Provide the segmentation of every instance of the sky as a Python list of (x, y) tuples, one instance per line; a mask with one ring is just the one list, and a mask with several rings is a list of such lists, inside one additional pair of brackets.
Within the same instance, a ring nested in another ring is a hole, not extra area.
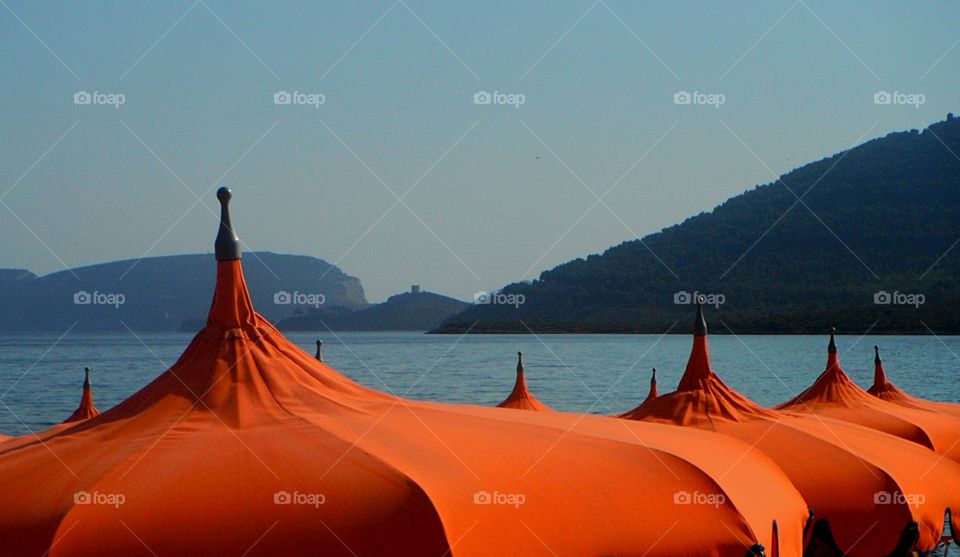
[[(233, 189), (232, 218), (245, 249), (319, 256), (361, 279), (371, 302), (417, 285), (468, 301), (476, 292), (536, 278), (544, 269), (668, 227), (793, 168), (893, 131), (922, 127), (960, 109), (960, 2), (692, 1), (457, 2), (416, 0), (345, 2), (229, 2), (218, 0), (114, 3), (0, 0), (0, 268), (27, 268), (39, 274), (112, 260), (212, 251), (217, 221), (216, 186)], [(875, 93), (898, 93), (890, 104), (876, 104)]]

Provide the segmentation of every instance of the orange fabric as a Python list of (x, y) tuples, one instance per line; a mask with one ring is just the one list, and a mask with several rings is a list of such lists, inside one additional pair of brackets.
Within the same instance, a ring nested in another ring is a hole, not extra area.
[(826, 369), (812, 386), (794, 398), (780, 405), (778, 409), (801, 413), (810, 413), (858, 424), (903, 438), (928, 448), (955, 461), (960, 462), (960, 417), (935, 413), (922, 409), (906, 407), (872, 396), (851, 380), (840, 366), (839, 358), (831, 336), (831, 344), (828, 353)]
[(85, 379), (80, 403), (78, 407), (63, 423), (67, 423), (85, 420), (97, 416), (100, 412), (93, 403), (92, 390), (90, 382), (89, 367), (85, 371)]
[(512, 391), (508, 397), (496, 406), (503, 408), (509, 408), (538, 411), (553, 411), (550, 407), (539, 401), (529, 390), (526, 383), (522, 364), (518, 359), (515, 384)]
[[(725, 385), (711, 369), (707, 335), (695, 335), (689, 361), (677, 391), (663, 395), (636, 410), (630, 419), (673, 424), (719, 432), (742, 440), (774, 460), (788, 476), (816, 513), (815, 520), (828, 520), (838, 545), (852, 557), (874, 557), (888, 554), (896, 547), (901, 532), (911, 520), (920, 523), (921, 536), (917, 547), (922, 550), (934, 549), (942, 532), (944, 508), (960, 503), (960, 466), (901, 439), (858, 426), (827, 418), (792, 415), (762, 407)], [(915, 500), (893, 500), (896, 493), (923, 494), (924, 502), (918, 505)], [(891, 493), (891, 503), (876, 504), (876, 496)]]
[[(208, 323), (173, 366), (123, 403), (87, 421), (57, 426), (28, 439), (22, 437), (0, 446), (0, 557), (48, 553), (51, 557), (138, 554), (230, 556), (345, 555), (576, 555), (721, 556), (742, 557), (747, 546), (771, 541), (770, 521), (779, 520), (783, 556), (799, 557), (806, 504), (774, 462), (740, 441), (699, 431), (578, 414), (549, 412), (504, 412), (494, 408), (409, 401), (362, 387), (293, 345), (252, 309), (238, 260), (218, 262), (217, 285)], [(677, 504), (677, 493), (723, 495), (721, 505)]]
[(921, 409), (960, 417), (960, 404), (933, 401), (913, 396), (902, 390), (888, 379), (878, 352), (875, 358), (874, 383), (867, 392), (876, 397), (892, 403), (907, 407)]

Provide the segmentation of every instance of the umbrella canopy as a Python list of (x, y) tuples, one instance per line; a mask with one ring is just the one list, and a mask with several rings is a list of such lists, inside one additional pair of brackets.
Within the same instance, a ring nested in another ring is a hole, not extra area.
[(938, 414), (921, 409), (907, 407), (889, 402), (871, 395), (850, 379), (840, 366), (834, 334), (830, 334), (826, 368), (813, 385), (794, 398), (777, 407), (782, 410), (800, 413), (812, 413), (858, 424), (903, 438), (926, 447), (955, 461), (960, 462), (960, 417)]
[(287, 556), (307, 552), (325, 555), (546, 555), (560, 551), (577, 555), (720, 556), (740, 557), (756, 543), (771, 544), (770, 520), (779, 520), (781, 554), (800, 557), (806, 505), (774, 462), (741, 442), (717, 435), (656, 424), (629, 423), (600, 416), (546, 412), (505, 412), (492, 408), (409, 401), (360, 386), (295, 346), (253, 310), (242, 273), (239, 249), (227, 212), (228, 190), (221, 189), (221, 227), (216, 244), (217, 280), (208, 320), (176, 363), (147, 386), (105, 413), (0, 450), (0, 555), (90, 556), (112, 554)]
[(867, 392), (876, 397), (902, 406), (927, 410), (956, 416), (960, 416), (960, 404), (934, 401), (915, 397), (900, 389), (888, 379), (879, 352), (879, 347), (875, 345), (874, 374), (874, 383)]
[[(850, 556), (872, 557), (890, 554), (907, 536), (910, 549), (932, 550), (940, 540), (945, 509), (952, 503), (960, 503), (960, 466), (901, 439), (840, 421), (817, 417), (795, 416), (762, 407), (726, 385), (710, 367), (707, 330), (702, 305), (697, 304), (693, 345), (685, 372), (675, 392), (664, 394), (631, 412), (631, 419), (674, 424), (720, 432), (743, 440), (769, 456), (782, 468), (816, 513), (815, 544), (838, 547)], [(908, 498), (893, 494), (918, 494), (922, 496)]]
[(516, 370), (516, 381), (512, 391), (508, 397), (496, 406), (503, 408), (510, 408), (526, 410), (543, 411), (552, 411), (552, 409), (538, 400), (528, 389), (525, 379), (525, 374), (522, 359), (522, 352), (517, 352), (518, 360)]
[(85, 367), (85, 377), (80, 404), (76, 410), (63, 423), (70, 423), (89, 419), (100, 414), (100, 412), (94, 405), (90, 380), (90, 369)]
[(619, 415), (618, 417), (629, 419), (633, 419), (643, 415), (650, 406), (659, 396), (659, 392), (657, 387), (656, 372), (656, 368), (653, 368), (650, 383), (650, 387), (647, 396), (641, 404), (635, 408), (625, 413)]

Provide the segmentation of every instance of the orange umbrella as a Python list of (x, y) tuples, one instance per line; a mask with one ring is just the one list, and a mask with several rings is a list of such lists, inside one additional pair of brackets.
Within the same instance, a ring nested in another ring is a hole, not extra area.
[[(909, 548), (933, 549), (940, 540), (945, 508), (960, 495), (960, 466), (901, 439), (836, 420), (790, 415), (762, 407), (724, 384), (710, 366), (706, 323), (703, 317), (702, 305), (698, 304), (692, 351), (684, 374), (675, 392), (663, 395), (630, 412), (631, 419), (674, 424), (720, 432), (743, 440), (772, 458), (783, 470), (815, 511), (816, 519), (811, 544), (817, 547), (838, 547), (851, 556), (872, 557), (889, 554), (906, 539)], [(901, 498), (900, 494), (922, 494), (923, 502), (917, 497)]]
[(858, 424), (904, 438), (926, 447), (955, 461), (960, 462), (960, 418), (903, 406), (872, 396), (851, 380), (840, 366), (834, 335), (831, 332), (826, 368), (813, 385), (794, 398), (780, 405), (779, 409), (802, 413), (812, 413)]
[(643, 415), (644, 413), (659, 396), (656, 378), (656, 368), (653, 368), (650, 383), (650, 388), (647, 396), (641, 404), (635, 408), (625, 413), (619, 415), (618, 417), (629, 419), (639, 419), (638, 417)]
[(216, 245), (217, 281), (208, 321), (175, 364), (146, 387), (104, 414), (0, 451), (0, 555), (94, 556), (139, 554), (232, 556), (341, 555), (546, 555), (560, 551), (572, 555), (739, 556), (757, 543), (771, 545), (770, 520), (779, 520), (781, 553), (800, 557), (805, 503), (777, 466), (742, 442), (704, 432), (569, 413), (505, 412), (492, 408), (409, 401), (362, 387), (295, 346), (253, 310), (242, 273), (239, 250), (227, 213), (228, 190), (221, 189), (221, 226)]
[(921, 409), (960, 417), (960, 404), (933, 401), (912, 396), (907, 393), (888, 380), (884, 367), (879, 354), (879, 347), (875, 346), (875, 357), (874, 384), (866, 391), (876, 397), (902, 406)]
[(38, 439), (43, 439), (66, 429), (77, 422), (84, 421), (100, 414), (99, 410), (93, 405), (92, 391), (90, 381), (90, 372), (89, 368), (85, 368), (85, 377), (81, 399), (79, 406), (66, 420), (43, 431), (39, 432), (31, 432), (31, 434), (18, 437), (13, 437), (0, 435), (0, 442), (11, 440), (11, 446), (15, 443), (24, 444), (31, 443)]
[(75, 422), (89, 419), (100, 414), (100, 411), (94, 406), (90, 378), (90, 369), (85, 367), (85, 379), (83, 385), (83, 389), (80, 403), (78, 407), (63, 423)]
[(512, 391), (506, 399), (497, 405), (497, 407), (539, 411), (552, 411), (552, 409), (538, 400), (529, 390), (526, 383), (522, 361), (522, 353), (518, 352), (518, 359), (516, 371), (516, 381)]

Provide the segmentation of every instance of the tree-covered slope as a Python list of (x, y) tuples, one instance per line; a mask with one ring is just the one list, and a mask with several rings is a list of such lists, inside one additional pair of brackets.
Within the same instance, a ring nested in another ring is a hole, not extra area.
[[(952, 316), (960, 296), (960, 247), (953, 247), (960, 235), (960, 118), (948, 118), (925, 129), (894, 133), (789, 172), (778, 180), (729, 199), (715, 209), (643, 238), (625, 242), (600, 254), (571, 261), (545, 272), (533, 283), (508, 285), (502, 292), (524, 295), (523, 305), (491, 304), (474, 306), (447, 322), (442, 332), (462, 331), (477, 322), (474, 331), (525, 331), (527, 327), (548, 331), (664, 331), (675, 321), (690, 316), (682, 292), (722, 295), (717, 315), (736, 332), (821, 331), (832, 322), (849, 322), (848, 328), (864, 330), (879, 318), (875, 331), (925, 331), (924, 323), (935, 322), (945, 331), (960, 332), (960, 324)], [(906, 303), (903, 294), (922, 294), (922, 304)], [(893, 304), (875, 304), (885, 299), (882, 292), (889, 292)]]

